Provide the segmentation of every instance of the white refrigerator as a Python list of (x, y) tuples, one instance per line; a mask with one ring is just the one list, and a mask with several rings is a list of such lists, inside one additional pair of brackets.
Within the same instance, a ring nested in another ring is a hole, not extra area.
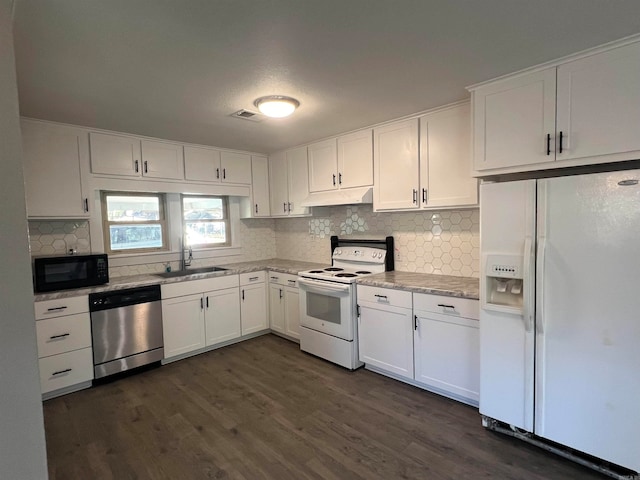
[(532, 180), (481, 184), (481, 195), (481, 311), (480, 315), (481, 363), (480, 414), (510, 426), (635, 471), (640, 468), (640, 169)]

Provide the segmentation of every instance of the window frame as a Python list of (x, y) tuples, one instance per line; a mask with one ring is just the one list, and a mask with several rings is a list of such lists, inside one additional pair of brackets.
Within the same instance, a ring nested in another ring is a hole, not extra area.
[[(211, 249), (232, 247), (232, 234), (231, 215), (229, 205), (229, 196), (219, 195), (180, 194), (180, 203), (181, 223), (182, 233), (185, 248), (190, 247), (194, 249)], [(210, 243), (187, 245), (186, 240), (187, 234), (187, 230), (186, 226), (187, 222), (194, 222), (194, 220), (189, 220), (185, 219), (184, 202), (184, 198), (192, 198), (215, 199), (222, 201), (223, 218), (219, 219), (198, 219), (197, 222), (210, 223), (218, 223), (223, 222), (225, 226), (226, 241), (223, 243)]]
[[(168, 241), (169, 233), (169, 227), (167, 217), (167, 202), (165, 193), (151, 192), (103, 191), (100, 194), (102, 219), (103, 237), (105, 253), (113, 255), (139, 254), (169, 252), (169, 247)], [(115, 221), (109, 221), (107, 206), (107, 196), (121, 196), (154, 197), (158, 198), (159, 210), (159, 220), (127, 222)], [(160, 223), (162, 232), (162, 247), (148, 247), (142, 248), (111, 250), (110, 226), (115, 225), (121, 226), (132, 225), (155, 225)]]

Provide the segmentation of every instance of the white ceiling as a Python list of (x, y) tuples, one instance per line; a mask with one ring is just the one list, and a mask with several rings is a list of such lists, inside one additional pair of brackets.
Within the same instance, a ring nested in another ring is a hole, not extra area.
[[(21, 114), (25, 116), (194, 143), (267, 153), (456, 101), (467, 97), (465, 86), (640, 32), (640, 0), (15, 0), (15, 43)], [(300, 100), (301, 108), (289, 119), (266, 119), (258, 124), (228, 116), (241, 108), (252, 109), (255, 98), (271, 94), (290, 95)]]

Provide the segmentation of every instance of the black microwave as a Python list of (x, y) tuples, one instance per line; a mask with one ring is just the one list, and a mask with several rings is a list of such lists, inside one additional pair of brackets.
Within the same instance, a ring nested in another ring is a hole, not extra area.
[(47, 292), (51, 291), (94, 286), (108, 283), (109, 279), (108, 272), (108, 258), (106, 254), (93, 254), (89, 255), (80, 255), (45, 257), (34, 257), (34, 286), (36, 292)]

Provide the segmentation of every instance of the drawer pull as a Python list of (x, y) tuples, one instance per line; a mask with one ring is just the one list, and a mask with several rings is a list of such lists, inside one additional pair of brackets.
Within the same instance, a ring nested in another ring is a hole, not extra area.
[(389, 298), (385, 295), (383, 295), (375, 294), (374, 296), (380, 299), (384, 299), (386, 300)]
[(50, 312), (54, 312), (63, 310), (67, 308), (67, 306), (60, 306), (62, 307), (58, 307), (48, 308), (47, 311)]
[(446, 308), (455, 309), (455, 307), (454, 305), (444, 304), (437, 304), (438, 307)]
[(70, 368), (65, 369), (60, 371), (53, 372), (52, 375), (53, 376), (61, 375), (67, 373), (71, 372), (73, 370)]
[(65, 333), (63, 334), (56, 335), (50, 336), (51, 341), (52, 340), (57, 339), (69, 336), (71, 334), (69, 333)]
[(253, 277), (251, 277), (250, 276), (249, 281), (255, 281), (259, 279), (259, 277), (257, 276)]
[(287, 279), (288, 283), (295, 284), (296, 282), (296, 280), (288, 280)]
[(271, 276), (270, 279), (273, 280), (277, 280), (280, 278), (276, 276)]

